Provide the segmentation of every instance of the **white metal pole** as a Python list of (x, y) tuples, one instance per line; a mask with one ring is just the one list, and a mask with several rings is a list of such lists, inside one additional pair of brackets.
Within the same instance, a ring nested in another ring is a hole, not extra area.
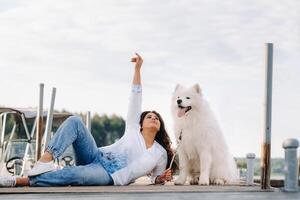
[(296, 139), (295, 139), (291, 138), (293, 139), (288, 139), (283, 142), (283, 147), (285, 150), (285, 164), (284, 166), (285, 178), (283, 191), (288, 192), (298, 192), (299, 190), (298, 181), (299, 183), (298, 176), (298, 166), (297, 153), (297, 149), (299, 146), (299, 141)]
[(247, 161), (247, 167), (246, 182), (247, 185), (253, 185), (254, 183), (254, 164), (255, 154), (253, 153), (249, 153), (246, 155)]
[(86, 114), (86, 126), (89, 131), (90, 133), (91, 131), (91, 114), (89, 110)]
[(272, 85), (273, 63), (273, 44), (271, 43), (266, 43), (266, 80), (265, 103), (265, 122), (264, 133), (262, 149), (261, 168), (262, 169), (261, 174), (261, 188), (264, 189), (269, 189), (270, 187), (270, 181), (271, 159), (271, 128), (272, 106)]
[[(28, 143), (27, 142), (24, 155), (24, 159), (21, 174), (19, 175), (23, 176), (27, 176), (27, 173), (30, 168), (28, 165), (28, 161), (30, 157), (29, 150), (32, 155), (34, 151), (33, 150), (32, 138), (34, 137), (34, 133), (36, 133), (35, 128), (36, 130), (37, 118), (34, 121), (33, 126), (29, 135), (28, 137), (27, 135)], [(22, 113), (22, 122), (26, 124), (26, 120), (25, 119), (24, 115)], [(28, 132), (29, 134), (29, 131), (26, 125), (24, 125), (26, 134)]]
[(38, 161), (41, 155), (41, 142), (42, 138), (43, 122), (43, 105), (44, 89), (44, 85), (42, 82), (39, 86), (39, 102), (37, 110), (37, 121), (36, 138), (36, 152), (35, 157), (36, 161)]
[(43, 148), (42, 152), (44, 152), (51, 138), (51, 134), (53, 119), (54, 106), (56, 93), (56, 88), (52, 88), (51, 99), (50, 105), (49, 108), (47, 115), (47, 119), (46, 124), (44, 136), (45, 139)]
[(2, 140), (4, 140), (4, 136), (2, 136), (2, 129), (3, 131), (2, 124), (2, 116), (0, 113), (0, 161), (2, 157), (2, 147), (3, 143)]
[[(5, 131), (6, 123), (7, 113), (2, 114), (0, 115), (1, 117), (2, 122), (0, 123), (2, 123), (1, 126), (1, 142), (0, 151), (1, 149), (0, 154), (1, 152), (0, 157), (0, 171), (1, 169), (0, 173), (1, 172), (3, 167), (4, 167), (4, 158), (5, 160), (4, 155), (5, 150), (4, 147), (4, 141)], [(2, 117), (3, 115), (3, 119)]]
[(0, 140), (1, 146), (0, 146), (1, 148), (1, 153), (0, 157), (2, 154), (2, 153), (4, 146), (3, 147), (4, 143), (5, 132), (6, 122), (7, 115), (6, 113), (2, 115), (0, 115), (1, 116), (0, 121), (1, 119), (1, 142)]

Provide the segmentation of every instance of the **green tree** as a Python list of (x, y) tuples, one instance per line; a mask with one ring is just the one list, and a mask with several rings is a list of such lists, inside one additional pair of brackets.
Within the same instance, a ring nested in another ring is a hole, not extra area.
[(116, 115), (111, 115), (113, 116), (109, 117), (106, 115), (98, 116), (100, 115), (96, 114), (92, 117), (91, 124), (91, 131), (94, 138), (96, 142), (97, 146), (102, 147), (100, 146), (105, 146), (113, 143), (123, 135), (125, 128), (125, 122), (123, 118)]

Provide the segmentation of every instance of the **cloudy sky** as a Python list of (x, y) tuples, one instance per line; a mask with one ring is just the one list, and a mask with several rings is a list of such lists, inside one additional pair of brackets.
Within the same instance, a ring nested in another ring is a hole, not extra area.
[(167, 124), (168, 131), (173, 135), (170, 107), (171, 95), (177, 82), (186, 85), (200, 84), (220, 123), (232, 152), (236, 156), (244, 156), (249, 152), (255, 152), (259, 157), (263, 131), (265, 60), (265, 42), (274, 42), (273, 124), (272, 129), (272, 156), (283, 157), (283, 151), (281, 145), (284, 139), (292, 137), (300, 139), (299, 113), (300, 109), (300, 2), (296, 0), (283, 1), (279, 0), (225, 0), (166, 0), (162, 1), (146, 0), (25, 0), (0, 0), (0, 105), (4, 106), (25, 107), (38, 105), (38, 83), (45, 82), (45, 107), (48, 107), (52, 87), (57, 87), (56, 109), (64, 108), (70, 111), (115, 114), (125, 117), (127, 108), (129, 90), (134, 66), (128, 61), (138, 51), (145, 59), (142, 73), (144, 97), (143, 109), (155, 109), (161, 113)]

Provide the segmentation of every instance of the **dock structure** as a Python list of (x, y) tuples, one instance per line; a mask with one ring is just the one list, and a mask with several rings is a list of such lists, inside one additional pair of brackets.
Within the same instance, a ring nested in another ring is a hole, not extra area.
[(254, 184), (250, 186), (245, 182), (242, 181), (235, 184), (221, 186), (215, 185), (204, 186), (196, 185), (182, 185), (180, 186), (174, 185), (174, 181), (168, 182), (164, 185), (152, 185), (147, 177), (138, 178), (135, 183), (127, 186), (78, 186), (56, 187), (28, 187), (6, 188), (0, 188), (0, 196), (4, 199), (28, 199), (32, 200), (37, 199), (41, 199), (45, 200), (50, 199), (92, 199), (90, 200), (99, 199), (103, 199), (107, 200), (114, 199), (130, 200), (143, 198), (143, 200), (154, 199), (165, 199), (165, 198), (174, 200), (183, 199), (199, 199), (203, 200), (207, 199), (216, 200), (220, 199), (224, 200), (235, 199), (247, 200), (260, 199), (270, 199), (274, 200), (285, 199), (293, 200), (300, 199), (300, 193), (285, 193), (280, 191), (282, 190), (277, 188), (261, 189), (259, 184)]
[(243, 200), (264, 199), (270, 199), (274, 200), (285, 199), (293, 200), (300, 199), (300, 193), (285, 193), (280, 190), (275, 188), (265, 189), (261, 189), (259, 184), (249, 186), (245, 184), (218, 186), (210, 186), (188, 185), (176, 186), (171, 182), (164, 185), (146, 185), (143, 183), (134, 184), (127, 186), (83, 186), (61, 187), (30, 187), (8, 188), (0, 188), (0, 194), (2, 199), (28, 199), (32, 200), (37, 199), (41, 199), (45, 200), (50, 199), (83, 199), (87, 200), (102, 199), (108, 200), (115, 199), (129, 200), (136, 199), (141, 199), (145, 200), (152, 199), (170, 199), (174, 200), (185, 199), (198, 199), (204, 200), (208, 199), (215, 200), (222, 199), (220, 200), (239, 199)]

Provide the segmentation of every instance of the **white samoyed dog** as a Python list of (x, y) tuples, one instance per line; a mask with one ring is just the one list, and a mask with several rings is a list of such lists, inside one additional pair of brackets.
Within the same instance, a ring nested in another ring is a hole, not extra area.
[(176, 185), (184, 185), (188, 177), (190, 184), (208, 185), (213, 184), (222, 185), (226, 183), (231, 183), (237, 180), (237, 171), (235, 162), (229, 151), (221, 130), (207, 102), (203, 97), (201, 90), (198, 84), (197, 84), (189, 88), (179, 85), (177, 85), (172, 98), (172, 113), (174, 120), (175, 135), (178, 143), (179, 166), (180, 170), (179, 175), (175, 182)]

